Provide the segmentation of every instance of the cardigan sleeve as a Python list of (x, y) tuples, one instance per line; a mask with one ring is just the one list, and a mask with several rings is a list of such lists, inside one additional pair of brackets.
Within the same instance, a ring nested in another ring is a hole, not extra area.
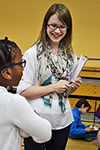
[(14, 94), (9, 101), (8, 106), (8, 110), (7, 112), (9, 113), (9, 117), (8, 118), (11, 123), (16, 126), (23, 131), (33, 138), (34, 140), (35, 141), (39, 143), (45, 142), (49, 140), (50, 140), (51, 136), (51, 124), (47, 120), (42, 118), (34, 112), (30, 105), (29, 104), (24, 97), (21, 96), (17, 94)]

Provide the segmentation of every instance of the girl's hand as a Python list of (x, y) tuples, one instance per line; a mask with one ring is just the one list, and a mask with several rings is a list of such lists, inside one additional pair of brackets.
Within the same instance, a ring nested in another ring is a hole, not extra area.
[(72, 88), (70, 93), (71, 93), (75, 92), (78, 87), (80, 87), (81, 83), (82, 83), (81, 78), (82, 77), (77, 77), (79, 78), (73, 78), (75, 79), (71, 80), (72, 84), (71, 83)]
[(60, 80), (54, 84), (54, 88), (56, 93), (60, 93), (59, 94), (64, 92), (66, 90), (71, 86), (68, 81), (64, 80)]

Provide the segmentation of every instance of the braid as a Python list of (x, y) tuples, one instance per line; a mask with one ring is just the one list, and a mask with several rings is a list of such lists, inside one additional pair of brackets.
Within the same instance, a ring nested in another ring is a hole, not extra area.
[(8, 38), (6, 36), (4, 41), (5, 43), (5, 45), (6, 47), (9, 52), (12, 51), (8, 48), (7, 43)]
[(5, 66), (6, 68), (9, 64), (13, 63), (14, 60), (16, 56), (17, 51), (20, 50), (18, 46), (16, 45), (17, 44), (12, 41), (9, 41), (7, 37), (6, 36), (4, 40), (0, 40), (0, 72)]

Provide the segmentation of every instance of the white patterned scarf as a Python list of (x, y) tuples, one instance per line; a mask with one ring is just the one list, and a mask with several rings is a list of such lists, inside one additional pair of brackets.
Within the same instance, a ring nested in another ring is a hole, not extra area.
[[(42, 50), (42, 48), (41, 43), (38, 47), (37, 45), (37, 51), (38, 67), (38, 79), (39, 85), (44, 86), (48, 85), (52, 83), (52, 76), (53, 76), (59, 80), (61, 79), (66, 80), (68, 81), (70, 77), (72, 74), (72, 69), (74, 61), (73, 56), (73, 52), (72, 54), (72, 58), (71, 56), (68, 60), (67, 58), (64, 51), (62, 50), (62, 46), (60, 46), (59, 51), (57, 55), (57, 60), (55, 60), (54, 56), (51, 50), (50, 49), (50, 45), (48, 49)], [(61, 107), (61, 111), (64, 113), (66, 109), (65, 104), (66, 100), (65, 96), (66, 98), (66, 90), (64, 93), (60, 94), (58, 94), (59, 100), (59, 106)], [(44, 96), (42, 96), (43, 100), (45, 105), (47, 105), (51, 107), (52, 105), (52, 101), (53, 97), (52, 92), (51, 94)]]

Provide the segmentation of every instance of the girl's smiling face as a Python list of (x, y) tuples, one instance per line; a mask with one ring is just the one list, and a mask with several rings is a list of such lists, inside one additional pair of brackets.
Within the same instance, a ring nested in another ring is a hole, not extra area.
[[(56, 14), (55, 14), (53, 15), (52, 15), (48, 21), (47, 30), (47, 34), (50, 40), (51, 45), (52, 44), (55, 43), (59, 44), (59, 43), (66, 34), (67, 29), (67, 25), (66, 25), (61, 22)], [(53, 26), (57, 28), (54, 29), (50, 28), (50, 24), (52, 28)]]

